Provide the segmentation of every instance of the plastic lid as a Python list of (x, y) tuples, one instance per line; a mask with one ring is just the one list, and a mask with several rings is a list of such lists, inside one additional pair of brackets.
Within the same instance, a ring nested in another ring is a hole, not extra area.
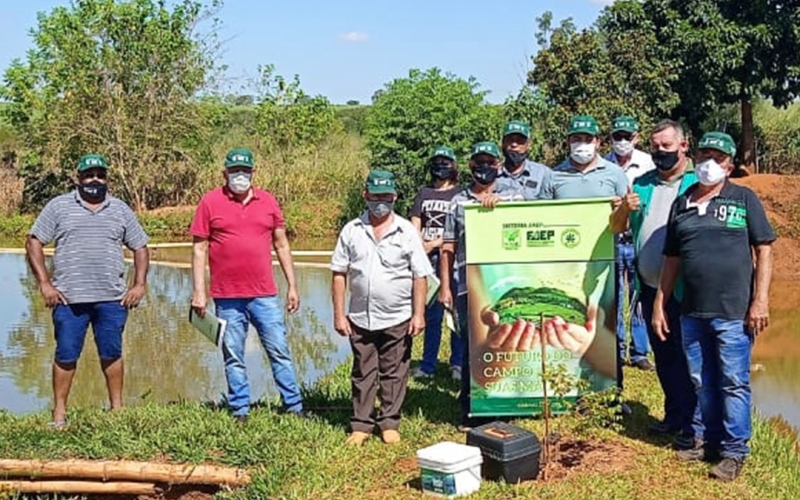
[(481, 452), (480, 448), (448, 441), (445, 441), (417, 451), (416, 454), (418, 459), (430, 463), (439, 463), (444, 465), (457, 463), (481, 457)]

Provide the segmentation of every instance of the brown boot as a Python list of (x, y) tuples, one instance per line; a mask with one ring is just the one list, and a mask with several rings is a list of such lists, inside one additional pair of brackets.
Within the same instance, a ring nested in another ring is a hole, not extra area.
[(396, 444), (402, 440), (398, 431), (393, 429), (382, 430), (382, 438), (385, 444)]
[(370, 434), (363, 432), (357, 431), (353, 431), (348, 437), (345, 442), (346, 445), (355, 445), (359, 446), (363, 444), (370, 436)]

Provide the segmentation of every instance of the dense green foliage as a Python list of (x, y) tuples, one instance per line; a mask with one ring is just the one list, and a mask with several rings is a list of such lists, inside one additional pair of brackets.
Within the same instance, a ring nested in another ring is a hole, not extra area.
[(367, 119), (365, 133), (367, 145), (372, 155), (371, 167), (388, 169), (397, 175), (400, 198), (397, 209), (402, 213), (408, 208), (418, 188), (430, 180), (429, 171), (429, 157), (438, 144), (452, 147), (465, 167), (470, 146), (478, 141), (496, 139), (500, 132), (501, 117), (498, 111), (485, 103), (485, 91), (480, 90), (479, 85), (474, 79), (464, 80), (434, 68), (424, 71), (415, 69), (410, 71), (407, 77), (393, 80), (376, 96)]

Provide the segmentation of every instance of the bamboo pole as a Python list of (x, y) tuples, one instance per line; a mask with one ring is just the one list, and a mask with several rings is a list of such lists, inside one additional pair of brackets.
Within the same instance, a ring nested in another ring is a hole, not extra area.
[(158, 495), (161, 491), (152, 483), (126, 482), (104, 482), (82, 481), (0, 481), (0, 492), (13, 492), (25, 494), (112, 494), (135, 495)]
[(249, 473), (245, 470), (207, 465), (186, 465), (125, 461), (102, 461), (76, 460), (54, 461), (0, 459), (0, 478), (17, 477), (42, 478), (53, 477), (77, 479), (89, 479), (107, 481), (137, 481), (173, 484), (197, 484), (243, 486), (249, 483), (250, 479)]
[(540, 341), (541, 347), (541, 375), (543, 382), (543, 410), (545, 427), (544, 436), (544, 444), (543, 448), (544, 452), (542, 472), (542, 480), (546, 482), (548, 469), (550, 459), (550, 424), (550, 407), (547, 392), (547, 385), (548, 381), (547, 372), (547, 350), (546, 348), (547, 342), (543, 335), (544, 331), (544, 313), (540, 313), (540, 327), (541, 337)]

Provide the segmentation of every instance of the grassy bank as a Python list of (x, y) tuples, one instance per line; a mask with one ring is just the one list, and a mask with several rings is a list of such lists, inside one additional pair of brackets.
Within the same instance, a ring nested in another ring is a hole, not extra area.
[[(404, 443), (390, 448), (374, 438), (362, 448), (343, 447), (349, 412), (349, 368), (344, 365), (306, 391), (306, 402), (316, 417), (308, 421), (277, 414), (268, 402), (257, 408), (247, 424), (237, 426), (223, 409), (185, 401), (165, 406), (146, 404), (111, 415), (95, 409), (72, 410), (70, 427), (63, 432), (46, 429), (47, 413), (16, 417), (0, 412), (0, 456), (11, 458), (123, 458), (197, 463), (206, 462), (251, 468), (255, 480), (246, 490), (218, 493), (220, 498), (353, 499), (388, 499), (421, 498), (414, 451), (442, 440), (464, 441), (452, 424), (457, 418), (456, 388), (443, 364), (438, 379), (410, 383), (402, 427)], [(564, 449), (549, 481), (528, 483), (518, 486), (484, 482), (475, 499), (544, 498), (556, 500), (637, 498), (642, 499), (795, 499), (800, 488), (800, 463), (793, 434), (780, 425), (757, 418), (754, 427), (753, 453), (740, 479), (732, 484), (723, 484), (706, 479), (707, 465), (677, 463), (666, 440), (649, 437), (645, 430), (660, 413), (660, 394), (654, 374), (628, 370), (626, 374), (626, 392), (635, 413), (623, 421), (621, 430), (596, 429), (579, 432), (571, 416), (556, 421)], [(528, 419), (515, 422), (542, 435), (544, 422)], [(417, 360), (421, 342), (414, 345)]]

